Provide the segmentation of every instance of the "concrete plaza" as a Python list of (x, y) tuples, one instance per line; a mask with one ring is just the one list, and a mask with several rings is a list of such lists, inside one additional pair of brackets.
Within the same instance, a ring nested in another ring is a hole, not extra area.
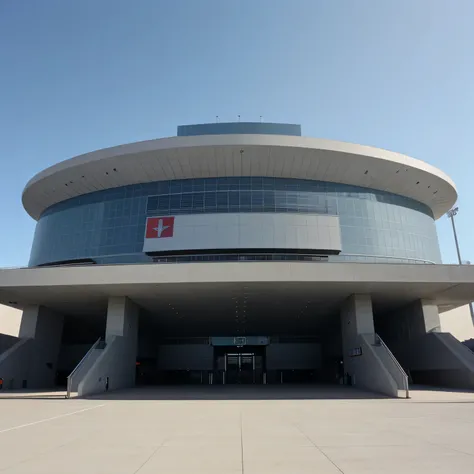
[(172, 473), (239, 473), (250, 474), (347, 473), (429, 473), (472, 472), (474, 468), (474, 394), (460, 392), (413, 390), (411, 400), (386, 399), (345, 387), (214, 386), (210, 387), (162, 387), (129, 390), (87, 399), (61, 399), (47, 393), (31, 394), (27, 397), (6, 392), (0, 394), (0, 471), (7, 474), (58, 473), (145, 474), (161, 472)]

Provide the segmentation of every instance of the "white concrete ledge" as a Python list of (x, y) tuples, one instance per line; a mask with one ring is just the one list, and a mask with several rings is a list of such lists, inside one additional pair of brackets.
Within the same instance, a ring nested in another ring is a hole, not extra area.
[(454, 183), (445, 173), (422, 161), (400, 154), (377, 148), (335, 141), (304, 137), (269, 135), (211, 135), (209, 136), (173, 137), (128, 144), (96, 151), (75, 157), (57, 164), (39, 173), (28, 182), (23, 193), (23, 203), (26, 210), (36, 220), (44, 210), (56, 203), (92, 192), (134, 184), (165, 180), (233, 176), (256, 176), (318, 180), (352, 185), (384, 191), (409, 197), (430, 207), (436, 219), (446, 213), (458, 198)]
[(109, 296), (158, 295), (173, 286), (177, 292), (188, 294), (192, 290), (197, 294), (202, 291), (217, 293), (217, 288), (254, 287), (273, 289), (282, 289), (289, 292), (306, 291), (316, 294), (344, 297), (354, 293), (371, 293), (373, 297), (412, 301), (416, 299), (430, 299), (441, 305), (440, 312), (468, 303), (474, 297), (474, 266), (446, 265), (339, 263), (283, 262), (217, 262), (208, 263), (117, 265), (100, 265), (0, 270), (0, 303), (20, 306), (24, 304), (46, 304), (48, 300), (84, 300), (88, 298), (105, 299)]

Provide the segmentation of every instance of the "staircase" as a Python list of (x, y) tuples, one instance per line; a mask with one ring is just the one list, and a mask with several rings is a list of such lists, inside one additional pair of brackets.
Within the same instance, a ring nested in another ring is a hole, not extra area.
[(67, 391), (66, 398), (71, 398), (77, 396), (77, 392), (78, 386), (82, 379), (106, 347), (105, 339), (99, 338), (92, 346), (67, 378)]
[(397, 385), (399, 398), (409, 398), (409, 377), (403, 368), (385, 343), (379, 335), (375, 333), (373, 346), (378, 356), (389, 373)]

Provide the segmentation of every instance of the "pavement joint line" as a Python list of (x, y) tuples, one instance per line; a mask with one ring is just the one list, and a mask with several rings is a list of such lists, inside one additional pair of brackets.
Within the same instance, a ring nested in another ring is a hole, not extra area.
[(157, 446), (155, 448), (151, 454), (148, 457), (139, 467), (133, 474), (137, 474), (155, 455), (161, 448), (165, 447), (165, 443), (169, 440), (169, 436), (168, 438), (166, 438)]
[[(445, 449), (449, 451), (452, 451), (458, 454), (461, 454), (469, 456), (474, 456), (474, 454), (458, 449), (447, 444), (432, 441), (426, 440), (425, 443), (432, 446)], [(419, 436), (416, 437), (419, 438)]]
[(58, 450), (75, 442), (83, 437), (83, 435), (79, 435), (72, 439), (61, 444), (57, 446), (50, 447), (38, 453), (35, 453), (22, 460), (18, 462), (13, 465), (0, 468), (0, 472), (3, 472), (7, 470), (25, 463), (29, 462), (34, 459), (38, 460), (43, 456), (54, 451)]
[(95, 409), (105, 406), (105, 404), (100, 404), (102, 405), (97, 405), (72, 412), (67, 413), (44, 419), (33, 422), (20, 425), (12, 427), (2, 430), (0, 430), (0, 434), (3, 433), (23, 428), (35, 425), (62, 418), (74, 415), (75, 414), (81, 413)]
[[(427, 440), (423, 438), (417, 434), (410, 434), (410, 437), (415, 440), (421, 441), (421, 444), (425, 444), (437, 447), (460, 454), (470, 456), (474, 456), (474, 454), (464, 451), (460, 449), (457, 449), (449, 445), (437, 442)], [(401, 432), (399, 427), (395, 427), (397, 428), (392, 428), (393, 432), (401, 435), (406, 436)], [(457, 417), (450, 418), (448, 419), (453, 419), (465, 421), (465, 419), (461, 419)], [(424, 417), (417, 417), (412, 419), (419, 419)], [(404, 445), (392, 445), (394, 446), (402, 446)], [(469, 424), (471, 423), (466, 423)]]
[(344, 471), (326, 454), (321, 448), (321, 447), (316, 444), (297, 424), (294, 425), (301, 434), (321, 453), (340, 473), (344, 474)]

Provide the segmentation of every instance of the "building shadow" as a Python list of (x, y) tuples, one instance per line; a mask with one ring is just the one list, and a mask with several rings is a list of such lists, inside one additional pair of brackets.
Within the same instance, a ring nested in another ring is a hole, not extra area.
[(207, 385), (203, 386), (181, 385), (163, 385), (159, 386), (146, 386), (108, 392), (86, 397), (90, 399), (111, 400), (190, 400), (270, 400), (351, 400), (384, 399), (389, 397), (375, 393), (359, 390), (353, 387), (333, 385)]
[(451, 393), (468, 394), (472, 394), (474, 397), (474, 390), (468, 389), (462, 389), (446, 387), (432, 386), (428, 385), (414, 384), (410, 384), (410, 390), (414, 391), (423, 392), (440, 392)]

